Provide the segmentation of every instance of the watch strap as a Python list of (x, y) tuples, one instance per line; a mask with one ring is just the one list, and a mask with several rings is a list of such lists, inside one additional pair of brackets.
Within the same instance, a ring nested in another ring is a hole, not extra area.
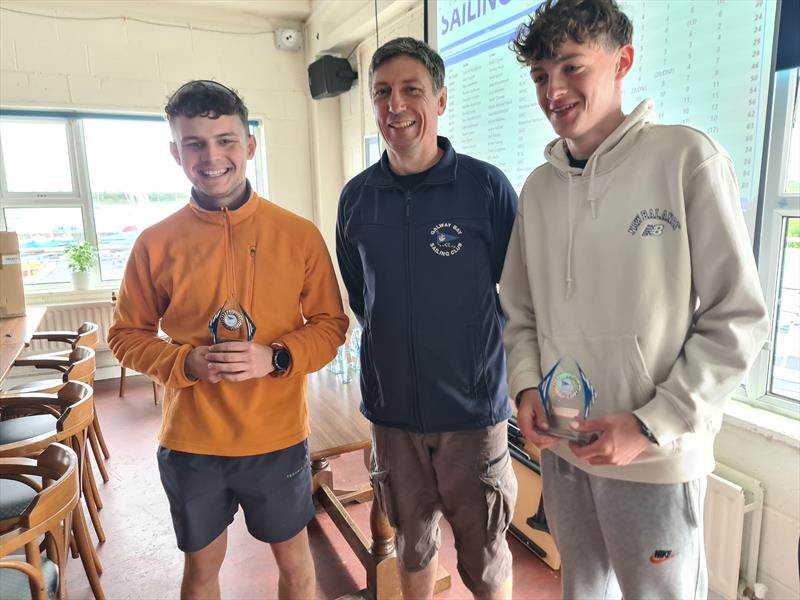
[(648, 426), (636, 415), (634, 415), (639, 425), (641, 433), (652, 443), (658, 445), (658, 442), (655, 436)]

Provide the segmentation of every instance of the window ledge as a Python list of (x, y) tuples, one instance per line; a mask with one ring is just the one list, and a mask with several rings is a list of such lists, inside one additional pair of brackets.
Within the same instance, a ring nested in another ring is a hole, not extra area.
[(111, 292), (118, 289), (118, 285), (112, 285), (107, 287), (98, 287), (88, 290), (75, 290), (66, 288), (62, 289), (53, 289), (31, 292), (26, 292), (25, 296), (26, 300), (26, 304), (32, 306), (41, 305), (75, 304), (79, 303), (103, 301), (111, 301)]
[(800, 449), (800, 421), (792, 418), (755, 407), (736, 400), (732, 400), (727, 403), (724, 412), (724, 424), (758, 434), (771, 440), (779, 441), (794, 448)]

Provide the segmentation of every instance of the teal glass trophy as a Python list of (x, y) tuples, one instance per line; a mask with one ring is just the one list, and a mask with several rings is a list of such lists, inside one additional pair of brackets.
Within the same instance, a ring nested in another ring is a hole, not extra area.
[(569, 440), (581, 444), (588, 444), (596, 438), (596, 434), (585, 432), (576, 432), (570, 428), (570, 422), (588, 419), (592, 407), (596, 398), (596, 393), (586, 374), (577, 362), (570, 357), (564, 357), (557, 361), (537, 387), (550, 425), (547, 435)]

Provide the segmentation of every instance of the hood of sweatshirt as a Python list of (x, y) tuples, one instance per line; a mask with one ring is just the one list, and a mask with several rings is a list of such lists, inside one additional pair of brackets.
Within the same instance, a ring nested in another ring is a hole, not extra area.
[[(595, 220), (597, 217), (600, 203), (605, 192), (613, 181), (613, 172), (627, 157), (632, 151), (640, 135), (647, 125), (656, 121), (654, 102), (648, 99), (641, 102), (590, 156), (584, 169), (571, 167), (564, 138), (558, 138), (547, 145), (544, 152), (545, 159), (559, 171), (568, 181), (568, 193), (566, 198), (569, 226), (567, 260), (565, 267), (566, 298), (570, 297), (575, 284), (572, 259), (574, 245), (575, 215), (581, 206), (588, 206)], [(588, 178), (588, 190), (584, 198), (574, 198), (574, 180)], [(596, 177), (611, 174), (601, 186), (596, 185)]]

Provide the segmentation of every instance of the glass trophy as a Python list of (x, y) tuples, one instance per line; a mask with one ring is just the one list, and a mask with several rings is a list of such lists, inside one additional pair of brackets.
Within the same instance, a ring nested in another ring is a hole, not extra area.
[(548, 416), (550, 427), (546, 434), (581, 444), (588, 444), (596, 438), (596, 434), (585, 432), (576, 432), (570, 428), (570, 422), (588, 419), (592, 407), (596, 398), (596, 393), (584, 371), (576, 361), (570, 357), (564, 357), (557, 361), (537, 387), (540, 394), (545, 412)]
[[(256, 332), (256, 326), (241, 304), (238, 305), (238, 310), (227, 301), (212, 318), (209, 323), (209, 328), (212, 338), (212, 343), (215, 344), (226, 341), (235, 341), (241, 339), (240, 330), (244, 327), (247, 341), (252, 341)], [(231, 337), (221, 335), (220, 328), (221, 324), (223, 331), (231, 331)]]

